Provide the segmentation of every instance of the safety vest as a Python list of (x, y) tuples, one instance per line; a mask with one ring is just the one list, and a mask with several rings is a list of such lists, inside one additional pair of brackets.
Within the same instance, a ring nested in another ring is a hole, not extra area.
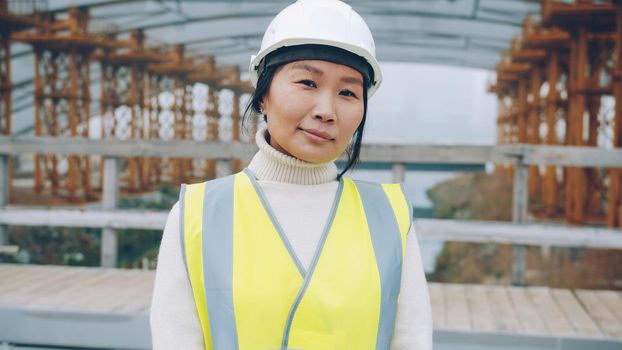
[(180, 227), (187, 270), (204, 336), (205, 349), (232, 350), (304, 349), (309, 350), (353, 349), (360, 350), (388, 349), (393, 334), (406, 236), (411, 224), (410, 207), (399, 184), (375, 184), (342, 178), (325, 228), (309, 268), (305, 269), (299, 261), (274, 215), (252, 173), (245, 170), (236, 174), (202, 183), (182, 186), (180, 197)]

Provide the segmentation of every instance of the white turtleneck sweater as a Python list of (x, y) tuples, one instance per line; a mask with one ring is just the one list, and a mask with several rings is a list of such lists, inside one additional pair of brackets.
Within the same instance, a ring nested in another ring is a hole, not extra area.
[[(305, 162), (284, 154), (271, 147), (265, 140), (265, 129), (261, 129), (255, 137), (259, 150), (247, 167), (255, 177), (295, 253), (305, 268), (309, 267), (326, 221), (338, 187), (337, 168), (333, 162), (318, 164)], [(179, 227), (179, 207), (176, 203), (171, 210), (166, 224), (160, 248), (150, 318), (153, 350), (174, 349), (195, 350), (204, 349), (202, 329), (200, 325), (190, 284), (185, 269), (181, 247)], [(391, 345), (391, 350), (432, 350), (432, 322), (429, 297), (417, 239), (412, 225), (407, 240), (394, 336)]]

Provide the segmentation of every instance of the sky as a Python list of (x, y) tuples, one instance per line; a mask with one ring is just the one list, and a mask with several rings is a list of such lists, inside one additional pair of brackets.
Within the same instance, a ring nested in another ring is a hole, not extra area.
[[(487, 84), (492, 73), (488, 70), (423, 64), (381, 63), (384, 79), (378, 91), (369, 101), (369, 113), (363, 141), (367, 144), (469, 144), (492, 145), (496, 143), (496, 126), (497, 100), (495, 95), (487, 92)], [(413, 192), (411, 195), (414, 206), (431, 207), (431, 202), (426, 198), (425, 191), (440, 181), (450, 178), (455, 174), (440, 172), (411, 172), (406, 175), (406, 182)], [(391, 181), (390, 173), (383, 173), (372, 171), (356, 171), (352, 177), (382, 182)]]
[(494, 144), (496, 140), (496, 126), (497, 101), (494, 95), (486, 92), (488, 81), (492, 73), (488, 70), (424, 64), (386, 63), (381, 64), (384, 78), (379, 90), (369, 101), (369, 119), (366, 131), (365, 143), (434, 144)]

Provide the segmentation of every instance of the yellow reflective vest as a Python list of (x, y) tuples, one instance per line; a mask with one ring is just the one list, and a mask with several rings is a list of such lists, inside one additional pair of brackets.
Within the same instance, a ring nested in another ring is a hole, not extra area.
[(342, 178), (328, 220), (309, 269), (302, 267), (252, 174), (246, 169), (240, 173), (202, 183), (182, 186), (180, 225), (186, 266), (203, 332), (206, 349), (231, 350), (303, 349), (308, 350), (354, 349), (359, 350), (388, 349), (393, 334), (406, 236), (411, 224), (411, 209), (399, 184), (382, 185)]

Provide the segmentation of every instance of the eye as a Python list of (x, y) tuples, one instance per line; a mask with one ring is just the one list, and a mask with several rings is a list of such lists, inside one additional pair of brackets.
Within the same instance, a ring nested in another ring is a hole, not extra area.
[(313, 88), (317, 87), (316, 83), (313, 81), (308, 79), (304, 79), (297, 82), (298, 83), (303, 84), (309, 87), (313, 87)]
[(348, 89), (340, 91), (340, 95), (345, 96), (351, 97), (358, 98), (356, 94), (350, 90), (346, 90)]

